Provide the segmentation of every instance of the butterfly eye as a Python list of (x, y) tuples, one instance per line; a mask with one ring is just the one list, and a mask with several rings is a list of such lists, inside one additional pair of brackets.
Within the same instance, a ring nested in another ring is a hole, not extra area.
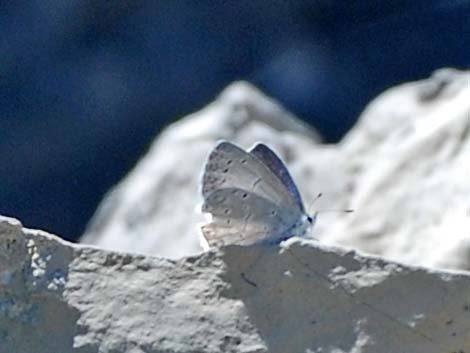
[(313, 218), (310, 216), (307, 217), (308, 222), (312, 224), (313, 222)]

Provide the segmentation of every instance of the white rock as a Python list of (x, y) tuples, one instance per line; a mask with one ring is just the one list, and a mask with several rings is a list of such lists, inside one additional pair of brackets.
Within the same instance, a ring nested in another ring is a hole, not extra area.
[[(291, 239), (278, 247), (245, 247), (233, 246), (176, 261), (148, 256), (135, 255), (70, 244), (43, 232), (25, 229), (15, 220), (0, 218), (0, 272), (9, 271), (14, 280), (0, 285), (0, 352), (37, 353), (62, 352), (132, 352), (139, 353), (176, 352), (181, 353), (214, 352), (342, 352), (354, 353), (381, 352), (434, 353), (467, 351), (470, 339), (470, 277), (468, 273), (444, 272), (406, 266), (305, 240)], [(39, 264), (45, 270), (39, 279), (33, 274), (34, 263)], [(60, 277), (61, 286), (55, 286)]]
[(329, 242), (352, 245), (362, 250), (404, 262), (431, 267), (469, 269), (470, 233), (470, 74), (444, 69), (428, 80), (401, 86), (388, 91), (374, 101), (366, 110), (353, 130), (342, 142), (338, 152), (348, 161), (348, 167), (352, 172), (351, 206), (356, 210), (354, 217), (343, 218), (327, 231), (337, 236), (324, 239)]
[(233, 84), (213, 104), (169, 127), (158, 137), (151, 150), (132, 172), (103, 202), (83, 241), (108, 248), (155, 254), (172, 258), (201, 252), (195, 235), (203, 218), (197, 215), (198, 184), (205, 157), (218, 139), (225, 138), (247, 147), (260, 139), (276, 149), (286, 161), (308, 206), (320, 191), (325, 196), (314, 205), (316, 209), (355, 209), (355, 214), (325, 213), (320, 215), (313, 235), (325, 243), (346, 245), (406, 263), (440, 268), (469, 269), (470, 210), (470, 73), (447, 69), (439, 71), (427, 80), (403, 85), (386, 92), (369, 105), (352, 131), (337, 145), (320, 145), (313, 132), (246, 83)]
[(199, 194), (199, 183), (205, 159), (218, 140), (223, 139), (234, 141), (247, 148), (257, 141), (266, 141), (289, 156), (289, 160), (296, 160), (299, 148), (305, 148), (314, 144), (318, 139), (315, 132), (247, 83), (240, 82), (232, 85), (225, 90), (216, 101), (200, 111), (168, 127), (157, 139), (147, 154), (134, 169), (104, 200), (81, 242), (92, 244), (111, 249), (153, 254), (174, 258), (197, 253), (202, 251), (198, 237), (200, 225), (203, 220), (199, 211), (201, 200)]

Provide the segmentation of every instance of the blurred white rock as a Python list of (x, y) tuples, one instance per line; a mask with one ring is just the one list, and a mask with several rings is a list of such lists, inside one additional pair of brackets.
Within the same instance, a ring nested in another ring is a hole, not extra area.
[(362, 250), (406, 263), (441, 268), (470, 269), (470, 73), (446, 69), (437, 72), (428, 80), (401, 85), (386, 92), (369, 105), (354, 128), (341, 142), (338, 151), (347, 161), (352, 181), (351, 205), (357, 211), (353, 217), (343, 218), (329, 229), (324, 241), (354, 246)]
[(258, 141), (263, 141), (276, 148), (290, 161), (296, 161), (302, 150), (309, 150), (319, 139), (315, 131), (289, 113), (248, 83), (239, 82), (231, 85), (211, 104), (205, 108), (169, 126), (157, 138), (146, 155), (120, 184), (115, 187), (103, 201), (81, 241), (87, 243), (110, 249), (151, 254), (174, 258), (197, 253), (202, 251), (199, 240), (200, 226), (204, 219), (198, 210), (202, 200), (199, 194), (199, 184), (204, 162), (209, 152), (220, 139), (230, 140), (247, 148)]
[(310, 210), (354, 208), (354, 214), (329, 212), (320, 215), (313, 236), (328, 244), (341, 244), (410, 264), (444, 268), (469, 268), (470, 206), (470, 73), (447, 69), (437, 72), (427, 80), (405, 84), (387, 91), (370, 104), (359, 119), (357, 124), (338, 145), (323, 145), (315, 132), (247, 83), (236, 83), (226, 89), (214, 103), (168, 127), (156, 140), (148, 153), (128, 176), (106, 197), (90, 225), (82, 241), (107, 248), (153, 254), (173, 258), (200, 252), (199, 225), (203, 220), (197, 208), (201, 201), (198, 188), (205, 156), (220, 138), (248, 147), (257, 141), (263, 141), (275, 149), (285, 160), (308, 206), (320, 191), (324, 195)]

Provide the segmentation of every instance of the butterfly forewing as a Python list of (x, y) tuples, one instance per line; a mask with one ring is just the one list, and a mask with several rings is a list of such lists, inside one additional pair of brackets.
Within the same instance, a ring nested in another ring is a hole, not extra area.
[(272, 173), (278, 177), (278, 178), (289, 191), (292, 196), (295, 200), (299, 208), (303, 211), (304, 209), (304, 205), (297, 187), (292, 178), (289, 172), (282, 161), (270, 148), (263, 144), (259, 143), (249, 152), (262, 161), (271, 171)]
[(294, 208), (298, 208), (298, 204), (287, 188), (271, 170), (260, 160), (255, 156), (250, 154), (230, 143), (226, 142), (220, 142), (214, 149), (209, 156), (205, 169), (203, 177), (203, 184), (202, 191), (204, 198), (214, 191), (219, 189), (232, 187), (237, 188), (255, 193), (273, 202), (278, 205), (283, 205)]

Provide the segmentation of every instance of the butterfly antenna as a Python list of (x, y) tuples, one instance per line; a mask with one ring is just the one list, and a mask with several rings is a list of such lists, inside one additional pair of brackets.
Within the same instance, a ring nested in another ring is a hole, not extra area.
[(318, 199), (322, 197), (322, 193), (319, 193), (310, 203), (308, 208), (307, 208), (310, 214), (310, 211), (312, 208), (314, 204)]
[[(340, 210), (336, 209), (324, 209), (322, 210), (318, 210), (313, 213), (316, 215), (320, 213), (331, 212), (350, 213), (354, 212), (354, 210), (352, 209), (344, 209)], [(318, 199), (322, 197), (322, 193), (319, 193), (313, 200), (310, 204), (308, 209), (310, 210), (314, 204)]]
[(345, 209), (341, 210), (331, 209), (326, 209), (322, 210), (319, 210), (315, 212), (318, 213), (333, 212), (350, 213), (354, 212), (354, 210), (352, 209)]

